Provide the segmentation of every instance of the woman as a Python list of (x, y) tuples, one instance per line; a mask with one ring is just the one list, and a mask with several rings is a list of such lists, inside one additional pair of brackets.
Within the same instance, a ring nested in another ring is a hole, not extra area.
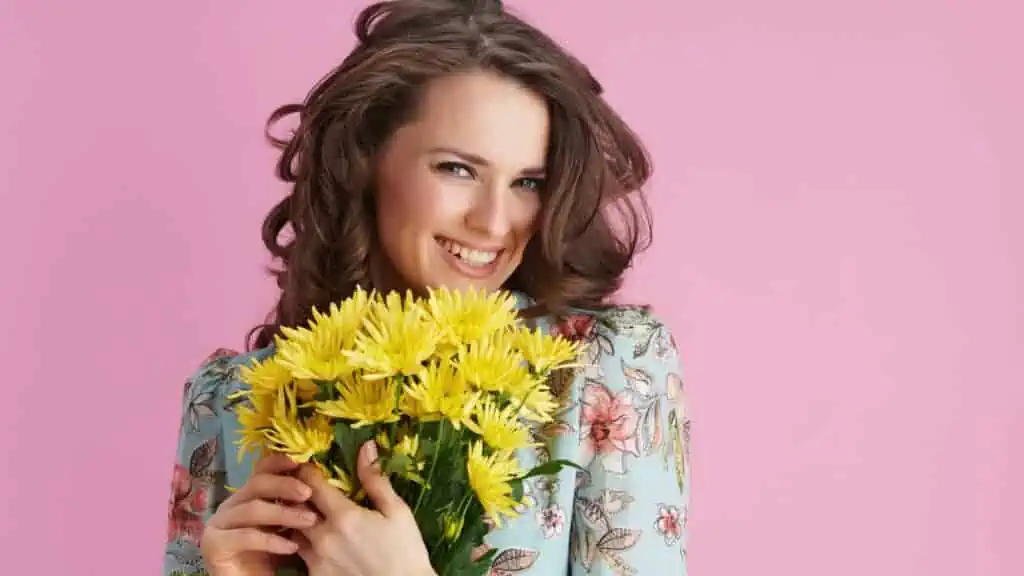
[(280, 327), (305, 323), (309, 309), (348, 297), (356, 285), (383, 290), (442, 286), (513, 290), (525, 311), (562, 335), (585, 342), (585, 367), (561, 383), (562, 416), (536, 455), (575, 460), (587, 473), (566, 469), (555, 481), (541, 479), (527, 486), (531, 508), (488, 535), (487, 545), (505, 551), (494, 559), (492, 574), (686, 574), (685, 517), (689, 498), (688, 421), (674, 343), (666, 327), (646, 310), (609, 304), (645, 237), (646, 213), (641, 202), (624, 197), (647, 181), (651, 169), (640, 142), (601, 98), (601, 87), (588, 70), (546, 36), (491, 1), (401, 0), (367, 7), (357, 22), (358, 47), (299, 104), (279, 108), (269, 123), (296, 112), (301, 122), (291, 139), (274, 141), (282, 150), (277, 172), (293, 189), (266, 217), (262, 240), (281, 266), (275, 273), (282, 293), (270, 322), (256, 329), (251, 353), (216, 352), (186, 384), (164, 574), (265, 575), (285, 556), (299, 554), (314, 576), (402, 576), (434, 573), (410, 512), (373, 466), (373, 443), (363, 446), (358, 474), (375, 509), (356, 506), (315, 470), (278, 456), (255, 461), (237, 458), (237, 423), (226, 397), (239, 388), (238, 368), (264, 356)]

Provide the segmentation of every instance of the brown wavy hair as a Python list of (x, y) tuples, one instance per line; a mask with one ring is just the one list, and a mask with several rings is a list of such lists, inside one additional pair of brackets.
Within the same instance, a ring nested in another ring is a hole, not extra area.
[[(275, 173), (292, 187), (290, 192), (266, 215), (261, 239), (278, 265), (270, 269), (282, 293), (268, 321), (250, 332), (250, 344), (258, 348), (270, 344), (281, 327), (306, 323), (313, 309), (348, 297), (356, 287), (377, 288), (380, 251), (375, 229), (373, 168), (377, 156), (396, 129), (414, 118), (423, 89), (432, 80), (458, 71), (487, 70), (515, 80), (545, 98), (549, 109), (550, 139), (546, 158), (548, 174), (537, 231), (527, 245), (522, 263), (505, 287), (522, 291), (537, 301), (533, 314), (558, 314), (574, 307), (595, 309), (607, 306), (638, 251), (650, 244), (650, 212), (641, 195), (632, 195), (651, 177), (650, 159), (639, 139), (602, 97), (602, 87), (585, 65), (561, 48), (554, 40), (492, 0), (397, 0), (372, 4), (360, 13), (354, 29), (359, 43), (340, 65), (319, 81), (302, 103), (289, 104), (274, 110), (267, 124), (267, 137), (281, 152)], [(297, 114), (298, 126), (289, 138), (279, 139), (269, 133), (278, 120)]]

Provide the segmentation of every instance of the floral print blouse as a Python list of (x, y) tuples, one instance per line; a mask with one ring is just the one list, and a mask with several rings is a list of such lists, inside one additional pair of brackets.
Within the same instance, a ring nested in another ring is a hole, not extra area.
[[(583, 366), (552, 386), (562, 401), (559, 417), (537, 434), (543, 446), (519, 454), (525, 469), (552, 457), (573, 460), (587, 471), (564, 468), (557, 477), (537, 477), (527, 481), (524, 492), (527, 502), (520, 515), (488, 534), (486, 545), (498, 549), (489, 576), (566, 576), (687, 575), (687, 507), (690, 501), (689, 424), (686, 396), (675, 343), (667, 328), (644, 308), (620, 307), (596, 312), (579, 312), (567, 317), (542, 321), (549, 329), (585, 344)], [(254, 463), (251, 455), (239, 461), (236, 444), (238, 427), (228, 395), (240, 388), (238, 368), (270, 353), (265, 349), (245, 354), (219, 349), (185, 382), (176, 461), (173, 469), (164, 570), (164, 576), (206, 574), (198, 545), (205, 523), (228, 494), (226, 486), (240, 486), (246, 482)]]

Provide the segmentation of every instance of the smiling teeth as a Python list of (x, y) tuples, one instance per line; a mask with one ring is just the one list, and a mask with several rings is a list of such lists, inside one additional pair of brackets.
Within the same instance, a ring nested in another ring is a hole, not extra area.
[(443, 239), (439, 241), (445, 249), (462, 260), (472, 265), (479, 266), (490, 264), (496, 259), (498, 252), (477, 250), (469, 248), (446, 239)]

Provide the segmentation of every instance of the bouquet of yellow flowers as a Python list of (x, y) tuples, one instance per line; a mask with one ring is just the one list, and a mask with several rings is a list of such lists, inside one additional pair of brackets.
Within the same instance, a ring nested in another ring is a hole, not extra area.
[(533, 430), (551, 421), (558, 406), (548, 382), (554, 372), (572, 366), (578, 354), (576, 344), (521, 323), (511, 295), (503, 292), (431, 290), (428, 296), (368, 293), (360, 288), (350, 297), (324, 311), (315, 310), (307, 326), (283, 328), (271, 355), (241, 371), (247, 388), (237, 394), (246, 400), (236, 411), (240, 423), (243, 452), (252, 449), (286, 454), (297, 462), (313, 462), (333, 485), (357, 502), (370, 505), (357, 482), (356, 458), (359, 447), (371, 438), (378, 443), (381, 469), (413, 512), (436, 572), (442, 576), (486, 575), (496, 549), (475, 560), (471, 552), (482, 544), (490, 523), (500, 527), (503, 518), (515, 516), (523, 501), (522, 481), (532, 476), (553, 474), (572, 462), (555, 460), (521, 471), (516, 451), (533, 446)]

